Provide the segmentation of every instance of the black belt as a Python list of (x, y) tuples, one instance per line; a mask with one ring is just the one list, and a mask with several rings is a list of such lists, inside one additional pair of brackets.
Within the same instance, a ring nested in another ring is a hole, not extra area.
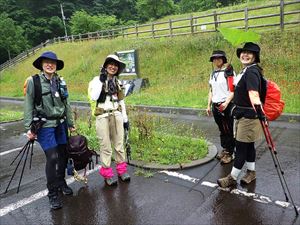
[(102, 112), (107, 113), (111, 113), (117, 111), (121, 111), (118, 109), (113, 109), (109, 110), (105, 110)]
[(57, 120), (66, 119), (66, 117), (64, 116), (62, 117), (46, 117), (47, 120)]

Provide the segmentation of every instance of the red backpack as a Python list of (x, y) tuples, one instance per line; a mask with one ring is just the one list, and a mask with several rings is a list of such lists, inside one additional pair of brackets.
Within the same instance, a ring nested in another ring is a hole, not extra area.
[(263, 77), (262, 76), (261, 100), (263, 104), (263, 108), (266, 116), (269, 121), (271, 121), (275, 120), (282, 114), (284, 107), (285, 103), (284, 102), (281, 98), (281, 92), (279, 87), (275, 82), (268, 80), (267, 80)]

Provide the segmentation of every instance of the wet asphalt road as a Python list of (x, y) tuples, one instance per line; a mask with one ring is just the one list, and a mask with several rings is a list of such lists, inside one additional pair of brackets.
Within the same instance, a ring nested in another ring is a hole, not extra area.
[[(8, 166), (14, 157), (18, 154), (18, 150), (8, 153), (6, 151), (20, 147), (26, 142), (22, 122), (0, 124), (1, 157), (0, 162), (0, 225), (13, 224), (23, 225), (48, 224), (60, 224), (64, 225), (75, 224), (193, 224), (276, 224), (281, 225), (300, 224), (300, 218), (295, 216), (295, 211), (291, 206), (285, 207), (275, 201), (285, 201), (285, 199), (273, 161), (264, 141), (257, 142), (257, 180), (250, 185), (246, 186), (237, 185), (237, 190), (222, 190), (214, 186), (218, 178), (227, 175), (231, 169), (231, 165), (221, 166), (216, 159), (203, 165), (188, 169), (180, 170), (173, 174), (168, 171), (154, 171), (154, 176), (150, 178), (133, 175), (137, 168), (130, 166), (129, 171), (132, 177), (130, 184), (119, 182), (118, 186), (114, 188), (106, 187), (103, 180), (96, 170), (90, 171), (88, 187), (69, 178), (68, 180), (75, 193), (72, 197), (63, 196), (64, 206), (61, 210), (50, 211), (45, 189), (46, 180), (44, 173), (44, 154), (37, 143), (34, 149), (33, 161), (31, 171), (26, 166), (19, 194), (15, 194), (20, 172), (16, 176), (8, 193), (3, 193), (16, 166)], [(276, 145), (280, 162), (294, 202), (299, 207), (300, 201), (300, 122), (272, 122), (270, 128), (272, 136)], [(206, 137), (220, 149), (217, 127), (211, 118), (194, 116), (159, 114), (166, 117), (170, 117), (175, 123), (184, 123), (193, 125), (196, 133), (199, 128)], [(15, 105), (16, 109), (20, 109), (22, 105)]]

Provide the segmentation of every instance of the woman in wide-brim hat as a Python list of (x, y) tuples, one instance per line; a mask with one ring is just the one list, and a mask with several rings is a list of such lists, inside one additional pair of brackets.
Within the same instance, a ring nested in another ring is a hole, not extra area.
[[(65, 171), (67, 163), (67, 153), (66, 149), (67, 139), (67, 130), (75, 131), (74, 123), (72, 115), (72, 111), (68, 99), (68, 94), (67, 87), (64, 80), (58, 76), (57, 71), (63, 69), (64, 65), (63, 61), (59, 59), (55, 53), (51, 51), (46, 51), (39, 56), (33, 63), (34, 67), (41, 71), (39, 73), (26, 79), (24, 87), (25, 100), (24, 103), (24, 123), (25, 127), (28, 131), (27, 134), (28, 139), (33, 140), (37, 139), (45, 154), (46, 158), (46, 163), (45, 168), (49, 201), (51, 209), (58, 209), (62, 207), (62, 203), (59, 192), (63, 192), (66, 195), (72, 195), (73, 193), (72, 189), (68, 186), (65, 180)], [(40, 120), (41, 117), (45, 122), (41, 128), (36, 131), (32, 129), (32, 124)]]
[(243, 69), (237, 77), (235, 81), (234, 102), (236, 106), (233, 112), (235, 119), (235, 128), (236, 150), (234, 164), (230, 174), (223, 178), (217, 180), (220, 187), (227, 187), (235, 185), (237, 183), (237, 179), (245, 163), (247, 167), (247, 171), (241, 180), (241, 184), (248, 184), (256, 179), (255, 164), (256, 155), (255, 142), (261, 138), (262, 134), (262, 128), (259, 120), (265, 122), (265, 116), (263, 111), (259, 93), (261, 85), (262, 73), (262, 69), (258, 64), (260, 61), (260, 47), (256, 44), (248, 41), (243, 47), (237, 49), (237, 55), (242, 63)]
[(111, 159), (113, 152), (112, 145), (115, 153), (116, 171), (122, 182), (123, 181), (130, 181), (130, 177), (127, 171), (126, 157), (124, 147), (124, 129), (129, 129), (129, 124), (125, 105), (124, 96), (120, 81), (117, 79), (119, 74), (123, 71), (126, 65), (121, 61), (117, 55), (108, 55), (105, 60), (101, 69), (100, 76), (97, 76), (90, 82), (88, 91), (91, 104), (96, 106), (93, 110), (96, 117), (96, 132), (100, 142), (100, 152), (101, 166), (98, 173), (104, 178), (106, 185), (111, 186), (118, 184), (111, 165)]
[(209, 61), (211, 62), (214, 68), (212, 73), (211, 73), (209, 82), (210, 88), (208, 95), (208, 105), (206, 110), (209, 117), (212, 113), (215, 121), (218, 126), (220, 133), (220, 140), (223, 150), (217, 155), (217, 159), (219, 159), (222, 164), (230, 163), (233, 159), (233, 155), (235, 143), (233, 136), (233, 119), (230, 112), (233, 105), (232, 101), (233, 95), (233, 83), (234, 71), (226, 71), (226, 67), (227, 60), (225, 52), (221, 50), (215, 50), (212, 54)]
[(37, 58), (33, 63), (33, 66), (38, 69), (42, 71), (43, 69), (43, 68), (42, 64), (43, 60), (47, 59), (48, 60), (52, 60), (56, 65), (56, 70), (60, 70), (63, 69), (64, 65), (64, 62), (62, 60), (58, 59), (56, 54), (54, 52), (50, 51), (45, 51), (47, 52), (42, 53), (42, 55)]
[(112, 75), (117, 76), (125, 69), (126, 65), (125, 63), (121, 61), (117, 55), (112, 54), (107, 56), (104, 63), (103, 64), (103, 68), (107, 68), (107, 65), (111, 62), (113, 62), (117, 64), (118, 68), (117, 72), (114, 74)]
[[(242, 52), (244, 53), (249, 52), (253, 54), (254, 54), (254, 63), (260, 63), (260, 47), (256, 44), (251, 42), (247, 42), (243, 47), (244, 48), (238, 48), (237, 51), (237, 57), (240, 58)], [(243, 63), (243, 65), (249, 64), (247, 63)]]

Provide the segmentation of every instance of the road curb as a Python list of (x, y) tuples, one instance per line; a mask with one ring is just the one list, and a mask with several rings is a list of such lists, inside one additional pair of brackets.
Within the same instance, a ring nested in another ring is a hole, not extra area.
[(182, 164), (164, 165), (153, 163), (147, 163), (142, 161), (134, 160), (130, 160), (129, 165), (135, 166), (136, 167), (140, 167), (144, 169), (166, 170), (180, 170), (190, 168), (204, 164), (214, 159), (217, 153), (217, 148), (215, 145), (208, 141), (208, 152), (206, 156), (203, 159), (195, 160), (191, 162)]
[[(178, 114), (189, 115), (204, 116), (206, 115), (206, 111), (205, 109), (201, 109), (182, 107), (167, 107), (159, 106), (139, 105), (127, 105), (130, 107), (136, 108), (137, 110), (142, 111), (154, 112), (163, 113)], [(276, 119), (276, 121), (293, 122), (300, 122), (300, 114), (283, 113), (280, 117)], [(22, 102), (23, 104), (24, 98), (16, 97), (6, 97), (0, 96), (0, 102), (3, 101), (13, 101), (21, 103)], [(90, 107), (88, 102), (78, 101), (71, 101), (71, 105), (74, 107), (79, 107), (88, 108)]]
[[(176, 114), (191, 115), (202, 116), (206, 116), (206, 110), (204, 109), (187, 108), (177, 107), (167, 107), (155, 106), (137, 105), (133, 105), (131, 106), (141, 111), (155, 112), (162, 113)], [(276, 121), (295, 122), (300, 122), (300, 114), (283, 113), (280, 117), (276, 119)]]

